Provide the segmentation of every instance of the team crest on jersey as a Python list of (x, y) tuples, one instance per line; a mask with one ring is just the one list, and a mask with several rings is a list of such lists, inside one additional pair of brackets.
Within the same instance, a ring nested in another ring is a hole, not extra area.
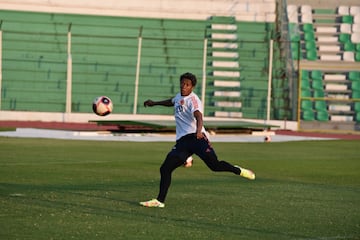
[(176, 112), (179, 113), (183, 112), (184, 111), (184, 107), (183, 106), (185, 103), (184, 99), (181, 99), (178, 103), (178, 104), (175, 109), (176, 109)]

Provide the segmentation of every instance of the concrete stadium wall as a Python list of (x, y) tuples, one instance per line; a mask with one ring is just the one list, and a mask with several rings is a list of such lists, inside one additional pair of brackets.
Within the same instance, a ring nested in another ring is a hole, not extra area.
[(326, 9), (337, 9), (335, 8), (341, 5), (351, 6), (354, 5), (359, 5), (360, 0), (340, 0), (342, 1), (336, 0), (287, 0), (288, 5), (289, 4), (300, 5), (309, 5), (313, 7), (313, 8)]
[(103, 0), (36, 0), (0, 0), (0, 9), (23, 11), (48, 12), (59, 13), (86, 14), (117, 16), (140, 17), (163, 18), (194, 19), (198, 19), (202, 20), (206, 19), (210, 16), (235, 16), (238, 21), (249, 21), (274, 22), (275, 18), (276, 0), (184, 0), (179, 1), (171, 0)]

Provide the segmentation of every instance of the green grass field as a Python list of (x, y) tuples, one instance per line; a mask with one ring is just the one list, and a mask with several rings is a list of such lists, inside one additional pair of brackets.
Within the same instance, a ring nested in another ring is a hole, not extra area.
[(0, 137), (0, 239), (179, 239), (237, 239), (268, 240), (295, 239), (299, 240), (312, 239), (319, 240), (360, 239), (360, 141), (319, 141), (272, 143), (213, 143), (219, 157), (232, 163), (248, 167), (256, 172), (258, 178), (253, 182), (229, 173), (215, 173), (206, 168), (205, 164), (195, 156), (194, 167), (189, 169), (181, 168), (176, 170), (173, 175), (173, 180), (164, 209), (150, 209), (139, 206), (137, 202), (156, 197), (158, 189), (160, 164), (174, 143), (109, 142), (11, 138)]

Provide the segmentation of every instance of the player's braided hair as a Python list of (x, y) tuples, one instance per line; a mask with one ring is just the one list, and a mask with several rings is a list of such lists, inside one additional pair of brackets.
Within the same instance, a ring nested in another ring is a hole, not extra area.
[(191, 80), (193, 86), (196, 86), (197, 80), (195, 75), (189, 72), (187, 72), (183, 74), (180, 76), (180, 81), (184, 79), (188, 79)]

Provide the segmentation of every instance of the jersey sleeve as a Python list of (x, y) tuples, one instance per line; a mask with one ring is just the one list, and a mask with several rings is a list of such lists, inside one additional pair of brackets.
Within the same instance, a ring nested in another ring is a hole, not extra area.
[(177, 95), (175, 96), (171, 99), (171, 102), (174, 104), (176, 100), (175, 100)]
[(198, 110), (198, 111), (203, 112), (202, 109), (202, 104), (199, 98), (195, 95), (193, 95), (192, 97), (191, 95), (190, 103), (191, 107), (190, 108), (192, 113), (193, 113)]

